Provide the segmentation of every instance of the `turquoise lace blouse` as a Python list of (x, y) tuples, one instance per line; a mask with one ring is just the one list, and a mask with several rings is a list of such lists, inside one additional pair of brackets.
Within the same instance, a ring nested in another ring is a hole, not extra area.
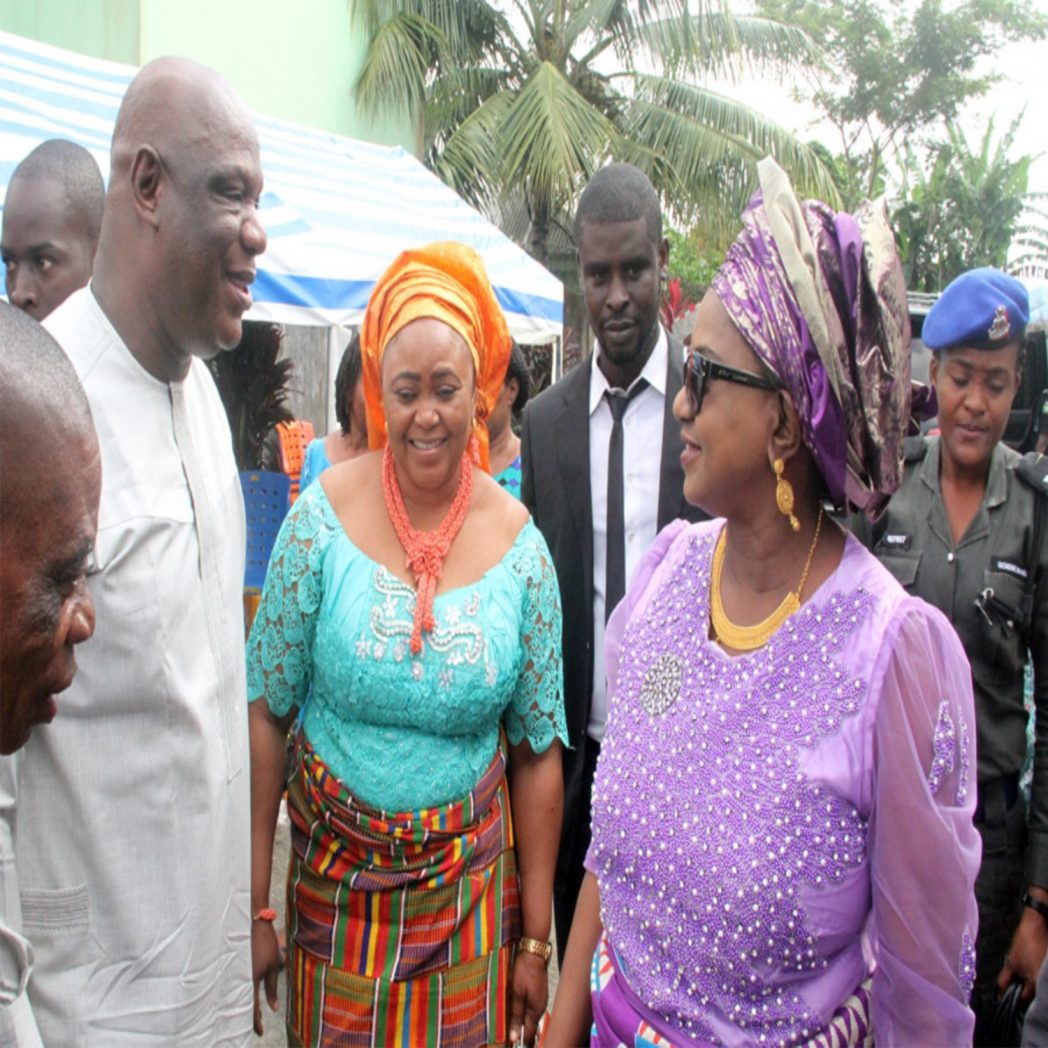
[(317, 753), (350, 791), (367, 803), (391, 812), (447, 803), (465, 795), (476, 783), (494, 756), (500, 722), (514, 745), (526, 737), (536, 754), (545, 751), (556, 736), (566, 743), (561, 666), (561, 614), (556, 576), (545, 541), (529, 519), (503, 559), (474, 583), (436, 596), (434, 631), (423, 635), (423, 651), (415, 658), (409, 648), (415, 600), (415, 590), (361, 552), (347, 537), (320, 485), (313, 485), (302, 494), (286, 518), (274, 548), (261, 601), (247, 647), (249, 701), (264, 699), (278, 718), (304, 705), (304, 731)]

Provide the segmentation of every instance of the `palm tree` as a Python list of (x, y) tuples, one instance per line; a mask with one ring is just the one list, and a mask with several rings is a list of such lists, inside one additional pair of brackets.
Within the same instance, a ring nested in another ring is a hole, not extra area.
[(817, 154), (756, 111), (702, 85), (708, 76), (732, 77), (754, 68), (780, 68), (812, 57), (812, 44), (802, 31), (764, 18), (734, 16), (721, 0), (545, 0), (516, 0), (500, 5), (479, 0), (352, 0), (353, 16), (368, 34), (369, 45), (355, 93), (365, 113), (405, 112), (418, 119), (419, 147), (425, 163), (466, 199), (487, 211), (504, 228), (522, 216), (508, 231), (545, 264), (553, 225), (565, 226), (580, 188), (595, 170), (611, 159), (630, 161), (648, 173), (677, 222), (688, 223), (701, 213), (705, 222), (734, 222), (755, 183), (755, 161), (770, 152), (793, 176), (800, 188), (832, 201), (839, 199), (831, 178)]

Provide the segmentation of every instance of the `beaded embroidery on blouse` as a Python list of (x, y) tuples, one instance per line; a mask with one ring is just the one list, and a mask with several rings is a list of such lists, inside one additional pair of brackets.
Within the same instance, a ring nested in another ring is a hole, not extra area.
[(861, 589), (807, 604), (789, 619), (763, 650), (731, 659), (707, 639), (709, 570), (714, 536), (698, 536), (645, 609), (626, 628), (609, 733), (603, 745), (593, 796), (593, 846), (606, 931), (625, 959), (640, 999), (698, 1039), (716, 1040), (695, 1014), (709, 1006), (760, 1041), (791, 1043), (814, 1035), (822, 1023), (778, 973), (814, 972), (826, 966), (809, 931), (798, 892), (839, 882), (865, 861), (867, 822), (851, 803), (801, 772), (801, 756), (863, 707), (869, 682), (845, 675), (834, 658), (872, 607), (873, 597)]
[(957, 737), (949, 710), (949, 704), (944, 700), (939, 707), (936, 725), (933, 736), (933, 758), (927, 781), (932, 796), (937, 794), (944, 778), (953, 771), (956, 759)]
[(976, 976), (976, 955), (975, 942), (969, 930), (966, 926), (962, 939), (962, 947), (959, 968), (959, 978), (966, 997), (970, 998), (973, 990)]
[(958, 806), (962, 806), (966, 802), (968, 787), (968, 780), (970, 769), (970, 739), (967, 721), (962, 717), (960, 721), (959, 747), (960, 763), (955, 801)]
[[(413, 626), (417, 596), (413, 588), (380, 565), (376, 570), (373, 584), (376, 596), (381, 597), (372, 607), (367, 623), (356, 643), (357, 657), (382, 661), (391, 645), (394, 660), (400, 662), (411, 656), (413, 678), (422, 679), (423, 667), (421, 659), (411, 654), (409, 643)], [(479, 595), (475, 590), (465, 601), (461, 608), (452, 605), (437, 621), (432, 630), (424, 635), (424, 646), (444, 657), (441, 684), (448, 687), (454, 684), (454, 666), (476, 665), (483, 660), (485, 681), (490, 687), (497, 680), (497, 669), (487, 657), (487, 647), (482, 626), (477, 617), (481, 604)]]

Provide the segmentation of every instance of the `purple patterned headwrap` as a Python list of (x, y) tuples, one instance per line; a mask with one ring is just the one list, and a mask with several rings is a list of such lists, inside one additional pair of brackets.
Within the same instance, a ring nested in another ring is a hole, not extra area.
[(760, 188), (743, 215), (744, 227), (713, 282), (713, 289), (746, 341), (785, 385), (798, 412), (804, 442), (826, 482), (835, 505), (877, 516), (901, 481), (904, 442), (910, 413), (910, 328), (903, 271), (883, 203), (863, 204), (854, 215), (834, 212), (820, 201), (798, 201), (783, 170), (769, 157), (758, 163)]

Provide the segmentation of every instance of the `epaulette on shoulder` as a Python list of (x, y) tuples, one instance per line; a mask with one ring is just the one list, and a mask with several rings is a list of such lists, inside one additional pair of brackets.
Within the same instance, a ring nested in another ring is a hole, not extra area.
[(1031, 452), (1023, 456), (1021, 460), (1017, 465), (1015, 471), (1016, 476), (1036, 491), (1043, 497), (1048, 498), (1048, 456), (1035, 454)]
[(927, 449), (927, 442), (924, 436), (920, 435), (905, 437), (903, 452), (905, 463), (911, 463), (923, 460), (926, 455)]

